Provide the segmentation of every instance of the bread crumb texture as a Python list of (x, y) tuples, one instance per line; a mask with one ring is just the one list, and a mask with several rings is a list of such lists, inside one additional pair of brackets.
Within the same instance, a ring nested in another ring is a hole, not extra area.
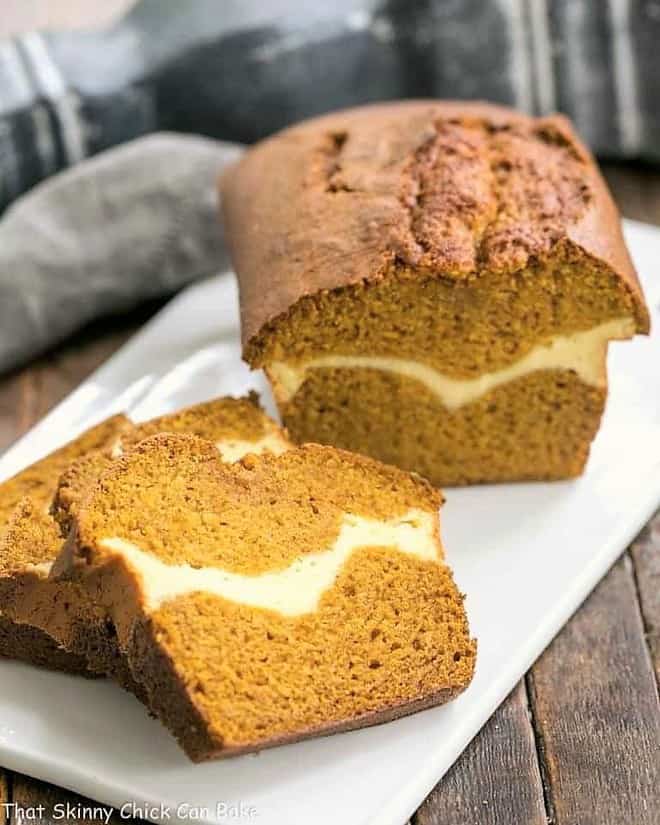
[(470, 636), (462, 598), (444, 561), (437, 530), (430, 534), (438, 552), (424, 559), (395, 547), (359, 546), (350, 553), (314, 609), (292, 616), (200, 590), (175, 596), (149, 609), (149, 584), (119, 551), (108, 549), (107, 537), (121, 537), (167, 564), (185, 564), (196, 569), (220, 569), (252, 577), (283, 570), (299, 559), (332, 546), (347, 513), (385, 521), (413, 510), (436, 514), (442, 496), (421, 478), (333, 448), (310, 444), (277, 456), (249, 456), (235, 465), (224, 465), (208, 443), (186, 436), (158, 436), (139, 443), (107, 472), (79, 515), (77, 554), (89, 568), (104, 569), (114, 577), (115, 613), (134, 676), (144, 686), (151, 707), (196, 761), (256, 749), (310, 735), (377, 722), (445, 701), (464, 689), (472, 677), (476, 647)]
[[(303, 442), (312, 438), (357, 452), (377, 455), (380, 459), (420, 473), (433, 483), (441, 486), (542, 479), (551, 480), (576, 476), (581, 473), (588, 457), (590, 444), (597, 431), (606, 400), (606, 388), (587, 385), (569, 371), (553, 370), (539, 371), (501, 386), (472, 402), (453, 411), (440, 408), (436, 397), (414, 380), (377, 370), (335, 369), (311, 374), (286, 408), (286, 418), (293, 436)], [(375, 403), (379, 405), (378, 415), (364, 415), (363, 411)]]

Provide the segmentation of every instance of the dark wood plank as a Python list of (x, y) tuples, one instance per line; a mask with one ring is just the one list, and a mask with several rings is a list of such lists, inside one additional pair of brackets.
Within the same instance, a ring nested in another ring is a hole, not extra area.
[(631, 547), (631, 555), (634, 563), (636, 583), (647, 642), (650, 650), (656, 676), (656, 681), (660, 685), (660, 509), (640, 534)]
[(0, 451), (6, 449), (18, 436), (20, 432), (19, 423), (19, 407), (22, 397), (20, 380), (18, 375), (14, 374), (0, 381)]
[(625, 217), (646, 222), (660, 225), (660, 170), (656, 167), (639, 164), (607, 163), (602, 165), (603, 172), (621, 212)]
[(0, 825), (7, 825), (8, 821), (7, 810), (7, 805), (10, 800), (9, 791), (9, 785), (10, 777), (4, 770), (0, 768)]
[(630, 559), (625, 555), (614, 567), (563, 631), (554, 641), (532, 669), (528, 678), (540, 751), (543, 757), (549, 813), (556, 825), (658, 825), (660, 808), (660, 719), (655, 681), (644, 637)]
[(424, 802), (413, 819), (414, 825), (524, 825), (547, 825), (542, 784), (539, 769), (534, 736), (530, 722), (525, 683), (521, 681), (448, 773)]
[(18, 774), (13, 774), (12, 795), (11, 825), (32, 825), (35, 821), (40, 825), (105, 825), (118, 825), (122, 822), (127, 823), (135, 820), (122, 819), (110, 806), (105, 806), (55, 786)]

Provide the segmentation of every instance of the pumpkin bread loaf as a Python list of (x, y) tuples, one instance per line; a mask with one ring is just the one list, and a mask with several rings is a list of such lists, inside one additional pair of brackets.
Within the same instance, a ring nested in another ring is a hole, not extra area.
[[(25, 477), (41, 479), (41, 495), (27, 495), (15, 506), (0, 540), (0, 604), (14, 626), (13, 647), (2, 643), (7, 633), (0, 635), (0, 648), (7, 655), (41, 664), (55, 665), (70, 672), (79, 672), (83, 661), (92, 673), (110, 675), (124, 687), (141, 695), (118, 648), (114, 627), (102, 607), (93, 603), (82, 588), (74, 582), (55, 581), (48, 576), (78, 509), (100, 476), (120, 454), (143, 438), (158, 432), (187, 432), (207, 436), (226, 460), (233, 460), (246, 452), (259, 452), (265, 449), (280, 452), (290, 446), (283, 431), (261, 411), (254, 396), (239, 399), (223, 398), (208, 402), (134, 426), (125, 418), (113, 419), (100, 426), (115, 436), (103, 442), (86, 433), (64, 450), (65, 460), (44, 459), (42, 473), (37, 466), (24, 471)], [(21, 635), (38, 638), (41, 646), (24, 647)], [(46, 659), (42, 651), (44, 646), (54, 654), (52, 661)], [(76, 453), (81, 455), (69, 464)]]
[(140, 442), (108, 468), (77, 514), (74, 529), (55, 571), (84, 585), (93, 600), (106, 606), (134, 677), (146, 693), (148, 705), (195, 761), (227, 756), (317, 735), (378, 723), (449, 700), (466, 688), (472, 677), (476, 647), (469, 634), (462, 598), (443, 559), (437, 512), (442, 496), (419, 477), (331, 447), (308, 445), (280, 454), (249, 455), (235, 464), (224, 464), (212, 443), (186, 435), (158, 435)]
[(562, 116), (537, 119), (489, 104), (420, 101), (373, 105), (332, 114), (297, 125), (255, 146), (222, 179), (222, 200), (226, 231), (240, 285), (244, 358), (255, 368), (265, 368), (284, 421), (295, 441), (318, 441), (357, 451), (423, 474), (438, 485), (575, 477), (582, 472), (607, 399), (606, 356), (609, 341), (648, 332), (649, 320), (641, 289), (622, 237), (619, 216), (591, 156)]

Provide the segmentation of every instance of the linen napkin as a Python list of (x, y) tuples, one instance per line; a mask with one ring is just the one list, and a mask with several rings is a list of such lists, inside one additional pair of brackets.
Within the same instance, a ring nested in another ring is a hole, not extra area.
[(199, 137), (158, 132), (101, 153), (45, 181), (14, 202), (0, 220), (0, 371), (6, 371), (41, 353), (96, 317), (126, 311), (146, 299), (171, 294), (190, 282), (211, 275), (229, 266), (218, 215), (217, 177), (225, 166), (239, 157), (241, 146)]

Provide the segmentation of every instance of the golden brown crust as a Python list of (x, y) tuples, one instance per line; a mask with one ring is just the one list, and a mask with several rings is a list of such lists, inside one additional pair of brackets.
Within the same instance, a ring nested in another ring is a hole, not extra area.
[(68, 535), (72, 520), (80, 508), (86, 496), (101, 475), (115, 460), (110, 452), (102, 451), (93, 451), (72, 462), (61, 476), (51, 504), (50, 511), (54, 519), (60, 525), (60, 531), (63, 536)]
[(258, 395), (251, 391), (248, 395), (236, 398), (229, 396), (198, 404), (135, 425), (134, 429), (122, 438), (122, 445), (125, 450), (142, 440), (160, 433), (183, 433), (200, 437), (215, 442), (219, 439), (226, 440), (237, 437), (242, 440), (257, 439), (269, 433), (277, 433), (285, 442), (287, 434), (266, 415), (260, 405)]
[[(0, 543), (0, 555), (13, 557), (13, 574), (0, 576), (0, 603), (3, 607), (6, 623), (15, 625), (15, 631), (7, 630), (2, 648), (6, 655), (36, 664), (87, 676), (109, 675), (119, 684), (140, 698), (141, 694), (117, 645), (115, 631), (105, 612), (90, 601), (84, 588), (74, 582), (50, 580), (47, 569), (30, 567), (30, 557), (50, 563), (61, 550), (63, 542), (56, 520), (34, 503), (29, 497), (25, 497), (16, 507)], [(20, 648), (24, 641), (26, 648), (23, 652)]]
[(223, 176), (222, 199), (227, 234), (240, 284), (243, 340), (245, 345), (305, 296), (379, 279), (396, 265), (437, 271), (445, 277), (467, 278), (482, 270), (513, 272), (556, 253), (585, 256), (616, 275), (631, 295), (639, 333), (648, 331), (649, 320), (641, 289), (622, 236), (618, 213), (595, 163), (565, 117), (532, 118), (505, 108), (483, 103), (438, 102), (430, 100), (371, 105), (332, 114), (297, 125), (259, 144)]
[(26, 590), (39, 589), (46, 573), (30, 569), (31, 565), (49, 564), (57, 553), (61, 542), (55, 522), (47, 516), (47, 510), (57, 484), (59, 474), (74, 460), (88, 451), (107, 450), (131, 424), (125, 416), (117, 415), (94, 426), (72, 441), (17, 474), (0, 485), (0, 603), (8, 614), (2, 617), (0, 631), (0, 653), (5, 656), (75, 674), (91, 676), (83, 656), (64, 650), (60, 644), (42, 629), (23, 622), (29, 620), (29, 601), (26, 597)]

